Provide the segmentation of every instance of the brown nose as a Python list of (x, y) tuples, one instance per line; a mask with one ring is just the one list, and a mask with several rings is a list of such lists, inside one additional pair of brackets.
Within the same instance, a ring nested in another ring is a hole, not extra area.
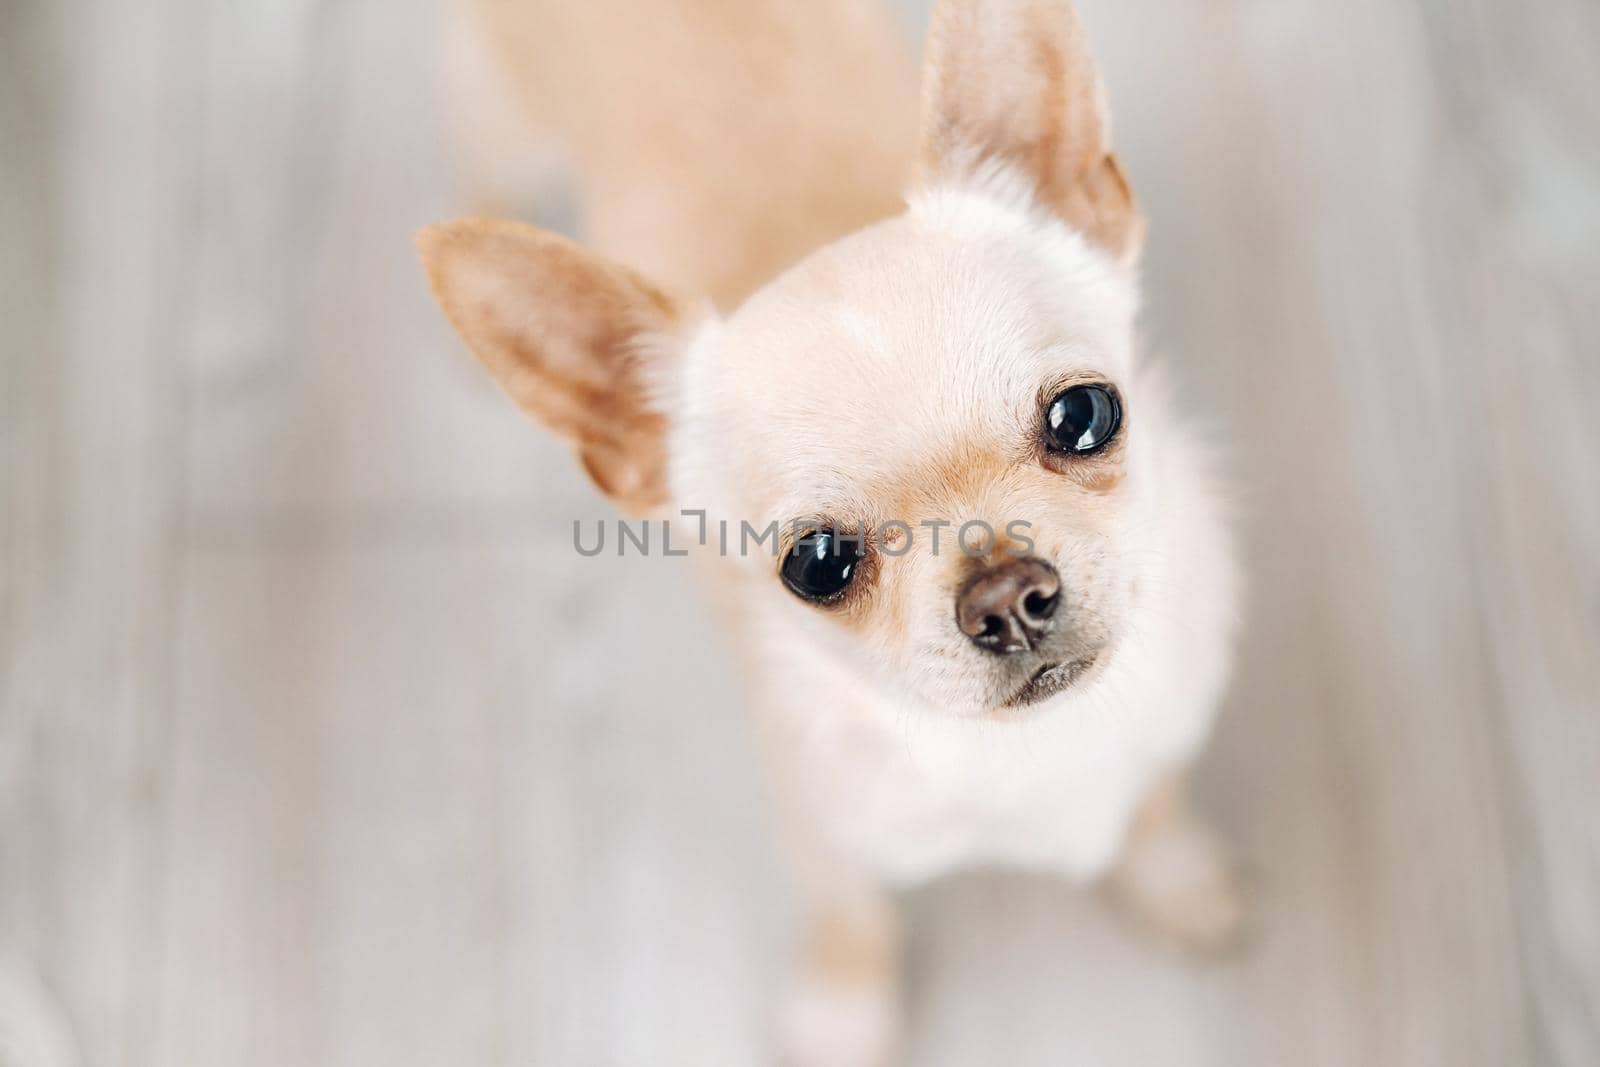
[(1001, 654), (1014, 653), (1030, 649), (1047, 631), (1059, 601), (1060, 583), (1058, 574), (1050, 564), (1032, 556), (1009, 560), (976, 576), (957, 595), (956, 606), (958, 627), (979, 647)]

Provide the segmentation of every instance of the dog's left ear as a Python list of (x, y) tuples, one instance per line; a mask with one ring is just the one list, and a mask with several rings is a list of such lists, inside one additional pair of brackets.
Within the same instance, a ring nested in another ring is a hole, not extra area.
[(1032, 184), (1038, 200), (1117, 259), (1132, 263), (1142, 245), (1143, 225), (1128, 184), (1111, 149), (1109, 117), (1104, 89), (1093, 63), (1084, 30), (1068, 0), (939, 0), (932, 17), (926, 51), (920, 167), (923, 181), (966, 180), (988, 160), (1000, 160), (1018, 169)]
[(517, 222), (491, 219), (466, 219), (425, 229), (417, 239), (435, 297), (467, 345), (506, 393), (531, 416), (574, 446), (579, 460), (596, 485), (625, 511), (644, 515), (668, 501), (668, 417), (657, 397), (657, 387), (670, 377), (687, 336), (699, 314), (627, 268), (603, 258), (562, 237)]

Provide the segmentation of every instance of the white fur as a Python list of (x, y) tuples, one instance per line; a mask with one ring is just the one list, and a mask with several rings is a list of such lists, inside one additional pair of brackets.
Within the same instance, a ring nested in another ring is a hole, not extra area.
[[(1082, 30), (1066, 0), (941, 0), (931, 18), (918, 188), (903, 213), (827, 244), (763, 285), (724, 320), (638, 279), (639, 267), (727, 305), (813, 242), (879, 217), (902, 161), (891, 132), (902, 98), (889, 84), (850, 92), (877, 98), (877, 109), (842, 95), (869, 4), (809, 4), (712, 5), (702, 15), (765, 14), (739, 31), (748, 70), (774, 75), (760, 93), (709, 77), (633, 116), (638, 136), (597, 136), (642, 80), (591, 83), (578, 40), (644, 50), (668, 75), (702, 67), (699, 30), (664, 41), (610, 5), (480, 4), (476, 10), (507, 34), (501, 54), (525, 56), (522, 85), (573, 104), (564, 127), (586, 162), (594, 238), (629, 270), (519, 224), (469, 219), (421, 235), (435, 294), (480, 358), (517, 400), (575, 444), (594, 479), (628, 509), (676, 508), (704, 512), (720, 613), (740, 651), (809, 928), (779, 1034), (788, 1062), (829, 1067), (895, 1062), (899, 1033), (895, 911), (887, 893), (974, 863), (1027, 867), (1082, 881), (1116, 870), (1122, 897), (1161, 934), (1194, 948), (1226, 942), (1242, 916), (1228, 856), (1167, 780), (1194, 757), (1209, 730), (1230, 661), (1236, 574), (1204, 448), (1135, 342), (1140, 217), (1111, 149), (1103, 97)], [(902, 522), (910, 540), (874, 534), (850, 588), (830, 605), (803, 602), (782, 584), (776, 543), (742, 555), (743, 528), (884, 528)], [(1035, 643), (1000, 656), (962, 632), (957, 604), (981, 584), (1007, 581), (1005, 554), (1034, 556), (1008, 573), (1056, 574), (1060, 588)], [(1045, 414), (1059, 390), (1095, 382), (1121, 396), (1122, 432), (1098, 454), (1067, 456), (1046, 446)], [(1011, 537), (980, 563), (955, 548), (955, 530), (972, 520)], [(1077, 671), (1070, 688), (1028, 704), (1037, 684)], [(495, 115), (485, 112), (480, 140), (496, 149)], [(701, 523), (690, 519), (673, 544), (691, 545)], [(929, 520), (947, 523), (936, 552)]]
[[(477, 220), (424, 235), (424, 255), (446, 310), (511, 393), (577, 443), (592, 474), (627, 506), (703, 510), (714, 552), (719, 609), (740, 649), (798, 880), (808, 900), (811, 944), (780, 1029), (791, 1062), (832, 1066), (892, 1062), (897, 1042), (894, 908), (883, 890), (923, 882), (963, 865), (1001, 863), (1091, 880), (1118, 862), (1123, 896), (1164, 934), (1196, 947), (1225, 941), (1241, 915), (1227, 855), (1163, 780), (1193, 758), (1210, 727), (1230, 661), (1236, 574), (1205, 450), (1135, 343), (1140, 218), (1110, 147), (1104, 97), (1081, 29), (1066, 0), (940, 0), (929, 36), (918, 188), (903, 213), (820, 248), (750, 295), (729, 318), (655, 298), (614, 265), (575, 266), (573, 250), (534, 231)], [(843, 1), (747, 8), (774, 16), (747, 69), (781, 73), (761, 95), (747, 87), (663, 100), (635, 126), (662, 141), (595, 137), (594, 109), (580, 106), (567, 125), (589, 148), (596, 234), (607, 251), (720, 299), (745, 293), (811, 241), (880, 216), (900, 94), (878, 85), (878, 111), (829, 94), (861, 34), (855, 22), (813, 37), (799, 32), (872, 9)], [(1007, 533), (1024, 522), (1033, 575), (1053, 566), (1060, 592), (1038, 644), (1002, 657), (970, 640), (956, 620), (958, 598), (995, 574), (1013, 540), (980, 564), (954, 547), (955, 530), (971, 519)], [(831, 606), (804, 602), (784, 588), (774, 543), (742, 555), (743, 528), (883, 527), (904, 522), (911, 543), (875, 536), (847, 594)], [(1045, 447), (1044, 414), (1057, 391), (1085, 382), (1111, 385), (1125, 414), (1119, 439), (1095, 456), (1064, 456)], [(590, 41), (626, 36), (638, 23), (604, 6), (540, 8), (514, 35), (518, 50), (574, 34)], [(528, 70), (538, 83), (585, 81), (571, 101), (619, 108), (632, 79), (601, 93), (565, 45)], [(1036, 680), (1088, 664), (1070, 687), (1042, 703), (1023, 704)], [(637, 154), (649, 181), (617, 182), (619, 148)], [(657, 474), (657, 413), (666, 416), (670, 487)], [(699, 56), (697, 32), (649, 56)], [(723, 113), (759, 95), (760, 114), (738, 123)], [(1130, 847), (1124, 848), (1136, 811), (1153, 798)], [(927, 521), (948, 522), (937, 553)], [(616, 359), (617, 336), (628, 335), (632, 360)], [(532, 278), (567, 302), (548, 307)], [(507, 343), (505, 323), (524, 323), (518, 343)], [(494, 3), (480, 13), (505, 17), (514, 5)], [(695, 185), (697, 159), (717, 180)]]
[(785, 997), (779, 1023), (778, 1041), (784, 1064), (836, 1067), (881, 1067), (896, 1060), (901, 1040), (899, 1011), (891, 987), (870, 983), (841, 983), (815, 980), (802, 974), (800, 984)]
[[(1134, 349), (1135, 278), (1030, 202), (1023, 183), (996, 169), (971, 185), (922, 191), (905, 214), (823, 249), (759, 293), (729, 320), (703, 327), (686, 352), (675, 400), (674, 500), (734, 526), (839, 510), (884, 519), (874, 501), (917, 482), (920, 462), (951, 440), (1007, 441), (1036, 430), (1038, 389), (1059, 375), (1094, 371), (1118, 382), (1130, 412), (1128, 471), (1115, 510), (1094, 533), (1050, 544), (1071, 594), (1091, 605), (1112, 635), (1112, 655), (1100, 673), (1013, 722), (987, 717), (983, 653), (966, 647), (949, 614), (953, 552), (939, 560), (920, 550), (884, 565), (907, 568), (909, 634), (861, 635), (784, 591), (766, 554), (731, 561), (756, 702), (791, 807), (836, 860), (895, 885), (915, 884), (969, 863), (1002, 862), (1090, 879), (1115, 859), (1134, 810), (1157, 777), (1192, 757), (1210, 726), (1228, 664), (1235, 602), (1234, 569), (1203, 451)], [(1020, 460), (1017, 471), (977, 496), (928, 503), (1002, 522), (1053, 494), (1050, 483)]]

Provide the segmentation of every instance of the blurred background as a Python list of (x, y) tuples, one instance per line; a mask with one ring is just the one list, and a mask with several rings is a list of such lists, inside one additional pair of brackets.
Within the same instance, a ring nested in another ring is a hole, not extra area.
[[(569, 519), (608, 513), (561, 447), (525, 423), (461, 351), (428, 298), (410, 243), (417, 226), (463, 210), (440, 91), (440, 11), (394, 0), (3, 0), (0, 20), (0, 1065), (738, 1065), (760, 1063), (794, 910), (762, 816), (760, 778), (723, 651), (674, 560), (575, 559)], [(1082, 0), (1114, 101), (1121, 152), (1150, 219), (1147, 337), (1230, 447), (1252, 591), (1240, 670), (1202, 776), (1204, 798), (1239, 845), (1255, 879), (1256, 931), (1243, 952), (1212, 964), (1179, 960), (1132, 937), (1094, 897), (1017, 875), (973, 873), (911, 898), (912, 1060), (918, 1064), (1522, 1065), (1600, 1063), (1600, 71), (1600, 8), (1590, 0)], [(926, 12), (905, 5), (908, 41)]]

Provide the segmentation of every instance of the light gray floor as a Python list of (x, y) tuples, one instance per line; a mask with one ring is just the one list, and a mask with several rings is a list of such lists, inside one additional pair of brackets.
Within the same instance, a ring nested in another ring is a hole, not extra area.
[[(575, 560), (564, 521), (605, 512), (557, 447), (526, 427), (447, 337), (411, 257), (410, 232), (461, 204), (441, 147), (430, 8), (392, 1), (12, 0), (0, 9), (0, 330), (0, 559), (0, 1063), (118, 1065), (739, 1065), (757, 1063), (790, 916), (731, 684), (685, 573), (664, 561)], [(1007, 875), (970, 876), (914, 899), (913, 1008), (917, 1064), (1507, 1065), (1600, 1063), (1600, 79), (1600, 8), (1590, 0), (1095, 0), (1086, 11), (1111, 83), (1125, 155), (1151, 217), (1149, 336), (1233, 450), (1253, 593), (1241, 672), (1204, 776), (1207, 797), (1255, 870), (1258, 931), (1247, 952), (1217, 965), (1184, 964), (1131, 939), (1094, 900)]]

